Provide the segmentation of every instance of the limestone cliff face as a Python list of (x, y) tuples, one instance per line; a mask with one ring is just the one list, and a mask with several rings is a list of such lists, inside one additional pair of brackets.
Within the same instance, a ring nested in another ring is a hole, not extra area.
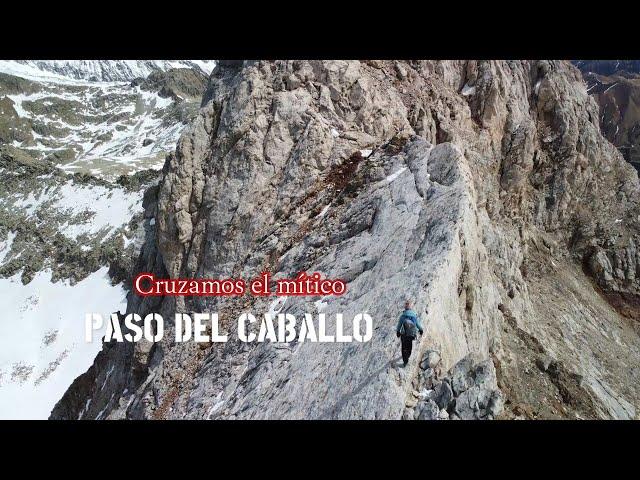
[[(308, 61), (220, 62), (211, 75), (200, 113), (167, 159), (160, 185), (145, 196), (147, 238), (137, 269), (175, 277), (251, 277), (266, 269), (287, 278), (304, 269), (348, 280), (348, 293), (337, 298), (289, 298), (280, 311), (298, 315), (319, 310), (326, 314), (368, 312), (374, 317), (374, 339), (367, 344), (246, 344), (235, 341), (217, 345), (172, 344), (170, 340), (153, 345), (106, 345), (87, 374), (79, 377), (53, 411), (51, 418), (434, 418), (450, 385), (459, 405), (444, 401), (445, 409), (462, 418), (560, 418), (634, 418), (640, 405), (640, 341), (637, 315), (640, 263), (638, 248), (638, 175), (599, 131), (597, 106), (587, 93), (577, 68), (561, 61)], [(266, 312), (272, 299), (142, 299), (131, 294), (127, 311), (143, 314), (156, 310), (169, 319), (174, 312), (218, 311), (233, 332), (235, 318), (243, 311)], [(411, 297), (427, 328), (407, 369), (400, 368), (395, 322), (404, 297)], [(453, 369), (445, 382), (433, 383), (424, 361), (436, 350), (441, 358), (438, 371)], [(496, 401), (495, 386), (506, 408), (477, 408), (477, 403)], [(427, 400), (420, 390), (434, 387), (439, 397)], [(470, 357), (486, 363), (473, 368)]]

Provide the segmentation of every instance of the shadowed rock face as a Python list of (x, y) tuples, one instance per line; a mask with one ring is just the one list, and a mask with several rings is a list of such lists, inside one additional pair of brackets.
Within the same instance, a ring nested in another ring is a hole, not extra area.
[(636, 74), (640, 73), (640, 60), (581, 60), (573, 62), (582, 72), (587, 73), (591, 72), (597, 74), (606, 76), (621, 72), (635, 73)]
[(620, 150), (626, 160), (632, 164), (636, 169), (640, 169), (640, 61), (580, 61), (575, 64), (581, 69), (589, 94), (593, 96), (600, 108), (599, 121), (603, 135)]
[[(171, 344), (171, 327), (160, 344), (107, 345), (90, 371), (75, 382), (52, 412), (52, 418), (221, 418), (433, 418), (442, 407), (425, 401), (413, 412), (415, 393), (426, 384), (423, 366), (434, 349), (439, 352), (439, 369), (451, 372), (452, 400), (440, 383), (437, 400), (460, 418), (576, 418), (630, 418), (640, 406), (640, 340), (632, 302), (638, 295), (638, 176), (600, 132), (597, 105), (586, 92), (578, 70), (568, 62), (532, 61), (267, 61), (263, 62), (221, 62), (211, 75), (200, 112), (166, 161), (161, 185), (145, 196), (145, 218), (155, 217), (136, 269), (174, 277), (252, 277), (266, 269), (287, 278), (304, 269), (348, 280), (347, 294), (333, 298), (290, 297), (280, 311), (296, 315), (321, 311), (330, 319), (339, 311), (347, 318), (363, 311), (375, 319), (371, 343), (244, 344), (233, 340), (236, 317), (243, 311), (267, 312), (272, 299), (248, 297), (239, 299), (130, 297), (127, 312), (157, 312), (167, 319), (175, 312), (218, 311), (231, 337), (225, 345)], [(401, 368), (394, 324), (407, 295), (426, 326), (407, 368)], [(616, 309), (607, 301), (616, 294)]]

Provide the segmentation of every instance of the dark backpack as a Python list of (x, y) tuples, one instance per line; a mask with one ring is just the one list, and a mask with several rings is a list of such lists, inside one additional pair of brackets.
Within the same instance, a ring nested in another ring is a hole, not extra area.
[(417, 334), (417, 328), (414, 322), (411, 317), (404, 315), (403, 320), (402, 327), (403, 335), (412, 338), (416, 338)]

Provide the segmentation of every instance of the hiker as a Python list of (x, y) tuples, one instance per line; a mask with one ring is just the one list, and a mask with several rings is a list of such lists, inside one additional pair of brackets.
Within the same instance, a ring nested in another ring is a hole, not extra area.
[(418, 333), (423, 334), (423, 329), (419, 318), (415, 311), (411, 309), (411, 303), (408, 299), (405, 303), (405, 308), (398, 321), (396, 329), (397, 336), (401, 338), (401, 344), (402, 358), (405, 366), (406, 366), (412, 351), (412, 344)]

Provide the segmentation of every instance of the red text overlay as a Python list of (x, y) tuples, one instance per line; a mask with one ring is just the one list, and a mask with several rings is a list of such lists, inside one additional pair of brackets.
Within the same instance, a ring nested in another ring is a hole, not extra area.
[(241, 296), (247, 293), (256, 296), (316, 296), (341, 295), (346, 292), (346, 284), (343, 280), (322, 278), (321, 274), (317, 272), (309, 275), (305, 272), (300, 272), (295, 278), (272, 280), (270, 272), (263, 272), (260, 276), (253, 279), (248, 284), (242, 279), (173, 279), (157, 278), (151, 273), (139, 273), (134, 280), (134, 292), (141, 296)]

